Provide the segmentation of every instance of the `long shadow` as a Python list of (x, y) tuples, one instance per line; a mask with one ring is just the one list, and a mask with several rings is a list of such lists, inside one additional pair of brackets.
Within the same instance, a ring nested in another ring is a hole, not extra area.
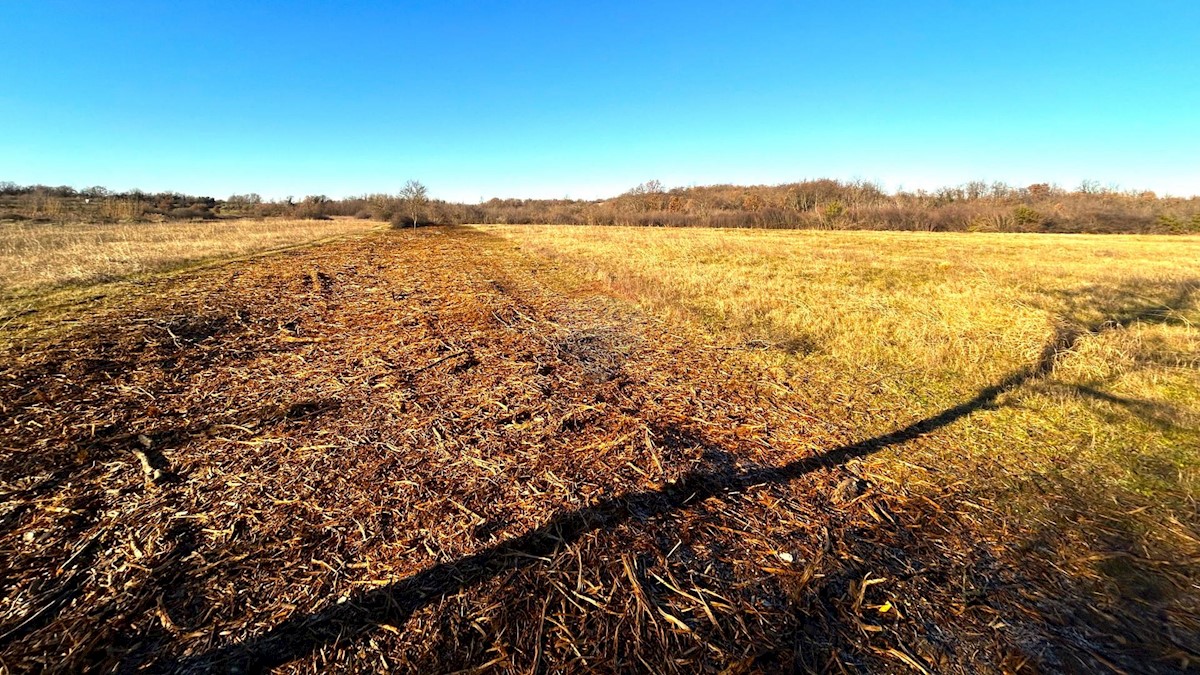
[(837, 448), (778, 467), (763, 467), (736, 473), (730, 470), (697, 470), (660, 489), (635, 492), (608, 499), (590, 507), (562, 513), (535, 530), (453, 562), (439, 564), (413, 576), (318, 613), (290, 619), (262, 635), (240, 644), (230, 645), (177, 663), (180, 671), (232, 668), (255, 670), (277, 667), (332, 643), (352, 641), (384, 623), (403, 623), (412, 613), (443, 596), (460, 592), (504, 571), (536, 564), (536, 558), (546, 556), (596, 530), (610, 529), (632, 519), (641, 520), (683, 511), (710, 498), (760, 485), (786, 483), (811, 472), (832, 467), (914, 439), (948, 425), (979, 410), (992, 407), (1001, 395), (1047, 373), (1039, 366), (1018, 371), (961, 404), (887, 434)]
[(1086, 323), (1067, 317), (1036, 362), (983, 389), (967, 401), (886, 434), (839, 447), (777, 467), (759, 467), (737, 472), (727, 463), (689, 473), (661, 489), (633, 492), (601, 501), (593, 506), (561, 513), (534, 530), (455, 561), (439, 564), (408, 578), (321, 611), (289, 619), (259, 636), (177, 661), (169, 667), (181, 672), (223, 670), (256, 671), (274, 668), (336, 643), (343, 644), (363, 638), (380, 624), (401, 624), (416, 611), (446, 596), (471, 588), (508, 570), (536, 565), (543, 558), (595, 531), (612, 529), (627, 521), (648, 519), (687, 510), (709, 499), (761, 485), (787, 483), (812, 472), (833, 467), (915, 439), (949, 425), (980, 410), (994, 408), (1002, 395), (1053, 373), (1060, 356), (1074, 348), (1083, 336), (1139, 323), (1172, 323), (1176, 312), (1187, 307), (1200, 284), (1189, 282), (1179, 285), (1175, 296), (1162, 305), (1132, 309), (1098, 322)]
[(1068, 387), (1066, 391), (1082, 397), (1117, 406), (1146, 423), (1163, 430), (1174, 430), (1183, 428), (1173, 419), (1180, 414), (1177, 409), (1167, 404), (1155, 401), (1118, 396), (1104, 391), (1094, 386), (1079, 384)]
[[(1038, 375), (1050, 375), (1058, 358), (1062, 355), (1073, 350), (1083, 337), (1115, 329), (1129, 328), (1135, 324), (1164, 325), (1185, 325), (1185, 321), (1178, 314), (1190, 308), (1200, 287), (1200, 278), (1176, 283), (1172, 289), (1173, 294), (1164, 301), (1151, 304), (1143, 303), (1112, 312), (1102, 319), (1088, 322), (1070, 314), (1063, 315), (1054, 336), (1044, 348), (1036, 365)], [(1092, 288), (1089, 294), (1073, 294), (1066, 298), (1068, 307), (1076, 312), (1104, 304), (1100, 302), (1098, 289)], [(1135, 280), (1114, 288), (1111, 293), (1119, 301), (1138, 297), (1139, 283)], [(1082, 302), (1078, 299), (1081, 295), (1087, 299)]]

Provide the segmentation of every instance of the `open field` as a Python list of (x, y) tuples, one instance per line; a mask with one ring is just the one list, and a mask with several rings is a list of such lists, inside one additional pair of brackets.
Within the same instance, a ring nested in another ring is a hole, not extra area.
[(86, 223), (0, 222), (0, 299), (8, 299), (70, 285), (85, 285), (174, 268), (220, 257), (233, 257), (380, 227), (379, 223), (347, 219), (324, 220), (239, 219), (187, 222), (105, 224)]
[(1200, 664), (1200, 519), (1196, 507), (1200, 441), (1200, 239), (527, 227), (457, 228), (383, 232), (165, 277), (86, 303), (9, 314), (0, 326), (0, 669), (202, 671), (277, 667), (284, 670), (779, 672), (1173, 672)]
[(658, 230), (543, 226), (489, 230), (542, 257), (568, 265), (605, 289), (671, 321), (698, 323), (732, 343), (759, 349), (760, 361), (805, 400), (807, 410), (854, 433), (879, 434), (912, 416), (930, 415), (1037, 361), (1051, 342), (1058, 348), (1053, 374), (1012, 393), (985, 424), (1006, 436), (1016, 429), (1029, 436), (1016, 448), (998, 444), (993, 434), (964, 424), (954, 441), (967, 462), (1006, 461), (1033, 471), (1086, 471), (1089, 482), (1103, 476), (1105, 489), (1127, 489), (1162, 498), (1164, 489), (1190, 503), (1200, 478), (1193, 470), (1200, 455), (1200, 317), (1195, 308), (1200, 292), (1200, 238), (833, 232), (710, 231), (695, 229)]

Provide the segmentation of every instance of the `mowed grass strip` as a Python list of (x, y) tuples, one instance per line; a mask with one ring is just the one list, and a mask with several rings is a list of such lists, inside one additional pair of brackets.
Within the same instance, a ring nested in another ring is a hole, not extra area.
[[(120, 286), (51, 335), (34, 329), (59, 320), (40, 310), (3, 350), (6, 519), (12, 586), (1, 606), (4, 662), (69, 670), (271, 668), (364, 670), (457, 671), (489, 664), (516, 672), (587, 669), (690, 672), (814, 670), (838, 662), (846, 672), (891, 672), (902, 664), (931, 672), (1094, 672), (1106, 665), (1129, 672), (1176, 672), (1200, 656), (1197, 514), (1188, 508), (1191, 408), (1157, 389), (1136, 400), (1115, 382), (1076, 386), (1101, 374), (1194, 374), (1187, 344), (1163, 347), (1149, 330), (1175, 340), (1194, 323), (1194, 286), (1186, 273), (1084, 281), (1062, 294), (1028, 283), (1028, 344), (1006, 335), (1007, 325), (963, 342), (1009, 362), (919, 358), (937, 324), (932, 278), (912, 331), (877, 338), (862, 330), (862, 354), (899, 355), (876, 363), (829, 347), (854, 322), (839, 316), (801, 341), (768, 322), (717, 318), (687, 304), (711, 299), (686, 288), (714, 271), (667, 274), (655, 261), (683, 251), (685, 271), (706, 255), (713, 271), (740, 264), (753, 282), (765, 255), (798, 242), (785, 232), (753, 249), (755, 233), (571, 230), (547, 232), (579, 250), (533, 242), (538, 231), (422, 228), (374, 234)], [(1082, 436), (1066, 405), (1077, 405), (1104, 433), (1130, 432), (1178, 475), (1141, 478), (1119, 459), (1087, 460), (1109, 441)], [(901, 253), (900, 243), (878, 240), (881, 253), (826, 264), (850, 268)], [(904, 290), (863, 287), (878, 306)], [(687, 239), (728, 238), (710, 255)], [(167, 467), (165, 478), (141, 466), (137, 451)], [(839, 241), (812, 235), (817, 252)]]
[(907, 461), (956, 469), (956, 477), (1013, 494), (1013, 510), (1063, 510), (1066, 501), (1084, 509), (1096, 504), (1170, 505), (1160, 517), (1196, 520), (1186, 505), (1196, 503), (1200, 460), (1200, 237), (1025, 235), (607, 228), (547, 226), (488, 226), (482, 230), (508, 239), (521, 249), (574, 269), (602, 288), (672, 320), (700, 323), (741, 358), (751, 358), (807, 401), (809, 412), (865, 439), (959, 403), (1010, 374), (1037, 363), (1053, 346), (1053, 371), (1002, 395), (994, 409), (973, 415), (898, 453)]

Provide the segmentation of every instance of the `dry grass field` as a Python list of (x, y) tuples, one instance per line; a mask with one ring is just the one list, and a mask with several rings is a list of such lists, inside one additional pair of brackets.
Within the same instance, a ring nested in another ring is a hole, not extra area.
[(760, 362), (806, 401), (807, 410), (854, 433), (872, 435), (955, 404), (1039, 359), (1050, 344), (1058, 347), (1052, 373), (1008, 394), (989, 419), (963, 426), (954, 441), (960, 451), (937, 461), (1003, 461), (1006, 471), (1086, 473), (1092, 489), (1162, 496), (1164, 490), (1191, 504), (1197, 494), (1200, 447), (1200, 238), (1120, 236), (855, 232), (784, 232), (733, 230), (556, 227), (486, 228), (520, 245), (523, 251), (571, 266), (603, 288), (671, 321), (697, 323), (734, 345), (757, 351)]
[(0, 339), (0, 670), (203, 672), (215, 670), (478, 672), (1177, 672), (1200, 664), (1200, 520), (1196, 507), (1200, 438), (1200, 238), (686, 230), (508, 226), (387, 231), (161, 277), (86, 302), (7, 311)]
[(380, 227), (379, 223), (342, 218), (324, 221), (316, 220), (250, 219), (183, 222), (104, 224), (86, 223), (0, 222), (0, 299), (10, 299), (70, 285), (80, 286), (115, 280), (149, 272), (157, 272), (216, 258), (235, 257)]

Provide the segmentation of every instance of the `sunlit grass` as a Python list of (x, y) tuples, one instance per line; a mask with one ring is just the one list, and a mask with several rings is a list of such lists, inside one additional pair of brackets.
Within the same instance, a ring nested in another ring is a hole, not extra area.
[(864, 439), (957, 405), (1013, 372), (1035, 365), (1056, 334), (1078, 332), (1083, 336), (1058, 358), (1053, 373), (1005, 394), (995, 410), (983, 411), (900, 451), (910, 460), (992, 475), (999, 490), (1033, 476), (1127, 497), (1187, 503), (1197, 495), (1200, 452), (1200, 237), (1014, 235), (607, 228), (527, 226), (482, 228), (516, 243), (521, 249), (569, 267), (606, 291), (671, 320), (700, 324), (718, 339), (741, 347), (774, 378), (792, 388), (813, 413)]
[(160, 271), (215, 258), (233, 257), (380, 227), (376, 222), (347, 219), (326, 220), (241, 219), (174, 223), (70, 224), (20, 222), (0, 223), (0, 299), (39, 293), (70, 285), (77, 286), (104, 282), (148, 272)]

